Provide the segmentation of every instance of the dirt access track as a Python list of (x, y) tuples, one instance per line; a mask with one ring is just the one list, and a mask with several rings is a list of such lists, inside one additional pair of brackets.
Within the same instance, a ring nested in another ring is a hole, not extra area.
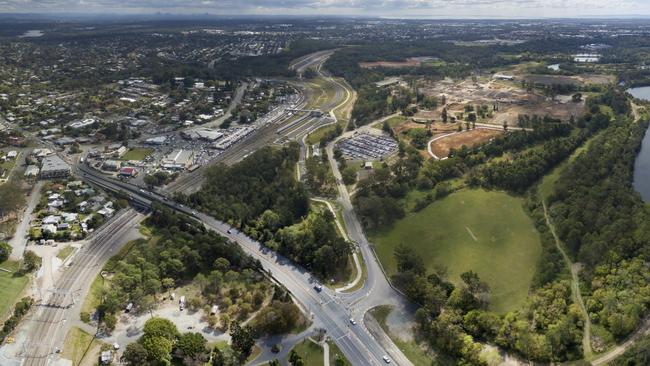
[(504, 133), (503, 131), (491, 129), (477, 128), (472, 130), (456, 133), (446, 136), (442, 136), (431, 142), (431, 150), (437, 157), (442, 158), (447, 157), (452, 148), (457, 149), (463, 146), (472, 147), (483, 142), (489, 141), (491, 139)]
[(380, 67), (389, 68), (396, 68), (417, 67), (421, 66), (423, 62), (438, 60), (434, 57), (412, 57), (401, 61), (384, 61), (364, 62), (360, 62), (359, 65), (362, 68), (368, 69)]
[(582, 74), (574, 76), (552, 75), (547, 75), (529, 74), (527, 75), (523, 75), (523, 80), (537, 84), (548, 85), (558, 84), (561, 85), (571, 84), (581, 86), (592, 84), (610, 84), (615, 82), (617, 78), (613, 75), (599, 74)]

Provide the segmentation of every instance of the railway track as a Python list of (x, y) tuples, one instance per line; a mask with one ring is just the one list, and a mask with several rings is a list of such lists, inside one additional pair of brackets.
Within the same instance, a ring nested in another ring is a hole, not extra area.
[(29, 321), (36, 323), (28, 334), (28, 339), (24, 344), (22, 354), (24, 361), (22, 366), (46, 366), (49, 362), (49, 358), (59, 350), (65, 336), (65, 324), (73, 314), (72, 309), (85, 286), (89, 284), (104, 263), (112, 255), (115, 245), (111, 245), (127, 231), (132, 228), (139, 214), (132, 209), (128, 209), (117, 216), (105, 225), (98, 234), (93, 237), (90, 242), (75, 255), (72, 262), (55, 283), (55, 288), (48, 290), (51, 294), (37, 304), (33, 317)]
[[(219, 163), (231, 165), (239, 161), (260, 148), (270, 144), (281, 136), (298, 141), (302, 145), (302, 138), (327, 123), (320, 118), (301, 117), (292, 121), (292, 116), (266, 125), (216, 157), (207, 164), (179, 178), (163, 189), (169, 193), (179, 192), (190, 193), (200, 188), (206, 167)], [(303, 69), (314, 65), (319, 73), (326, 81), (329, 77), (321, 68), (324, 63), (334, 50), (328, 50), (314, 54), (296, 61), (293, 65)], [(335, 87), (335, 96), (319, 107), (324, 113), (328, 113), (334, 108), (339, 105), (344, 98), (346, 92), (338, 84), (332, 83)], [(307, 103), (305, 99), (298, 108), (302, 108)]]

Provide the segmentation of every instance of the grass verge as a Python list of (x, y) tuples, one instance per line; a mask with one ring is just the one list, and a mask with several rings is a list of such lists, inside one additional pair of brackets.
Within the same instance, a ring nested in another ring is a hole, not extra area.
[(351, 364), (340, 349), (339, 348), (333, 341), (328, 341), (329, 349), (330, 356), (329, 354), (330, 365), (328, 366), (335, 366), (336, 364), (336, 360), (339, 359), (342, 361), (344, 366), (351, 366)]
[(376, 320), (384, 331), (411, 362), (416, 366), (430, 366), (432, 363), (432, 356), (427, 353), (415, 340), (409, 341), (405, 341), (391, 333), (390, 329), (387, 325), (386, 320), (392, 309), (392, 306), (384, 305), (373, 308), (369, 312)]
[(104, 284), (104, 280), (101, 275), (98, 274), (95, 278), (91, 284), (89, 291), (83, 303), (81, 308), (80, 313), (86, 313), (90, 315), (94, 312), (95, 309), (100, 305), (101, 301), (102, 292)]
[(72, 327), (69, 331), (65, 338), (64, 343), (62, 357), (71, 360), (73, 365), (79, 365), (84, 358), (90, 357), (92, 349), (101, 346), (101, 342), (93, 338), (93, 335), (89, 334), (77, 327)]
[[(19, 269), (19, 262), (15, 261), (4, 261), (0, 266), (3, 270), (0, 272), (0, 318), (5, 319), (18, 299), (28, 283), (30, 279), (26, 276), (17, 276), (16, 273)], [(10, 272), (3, 271), (5, 270), (12, 271)]]
[(316, 344), (308, 339), (304, 339), (301, 343), (298, 343), (293, 349), (297, 354), (301, 356), (304, 362), (304, 365), (323, 365), (324, 361), (324, 352), (321, 346)]
[(58, 251), (56, 256), (63, 261), (69, 257), (74, 251), (74, 247), (68, 245)]

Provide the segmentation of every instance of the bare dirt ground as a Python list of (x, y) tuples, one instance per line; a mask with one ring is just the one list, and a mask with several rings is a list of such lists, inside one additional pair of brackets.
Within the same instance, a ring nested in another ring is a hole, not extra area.
[(523, 79), (529, 82), (533, 82), (539, 84), (549, 85), (556, 84), (571, 84), (583, 86), (589, 84), (607, 84), (614, 83), (616, 80), (615, 76), (603, 74), (583, 74), (574, 76), (552, 75), (547, 75), (530, 74), (526, 75), (523, 75)]
[[(529, 115), (548, 116), (566, 121), (572, 116), (579, 117), (584, 111), (584, 102), (572, 103), (570, 96), (560, 95), (553, 100), (537, 93), (525, 91), (517, 81), (510, 81), (494, 80), (484, 77), (473, 80), (469, 79), (458, 81), (447, 79), (439, 81), (424, 81), (420, 91), (426, 95), (440, 98), (444, 96), (446, 100), (446, 106), (440, 105), (436, 110), (416, 113), (415, 118), (423, 118), (435, 121), (440, 121), (443, 107), (447, 109), (448, 117), (464, 117), (468, 114), (463, 110), (467, 104), (475, 106), (484, 105), (488, 107), (488, 115), (484, 118), (479, 118), (478, 122), (493, 124), (501, 126), (506, 122), (511, 126), (515, 126), (519, 115)], [(564, 80), (576, 80), (577, 83), (582, 82), (576, 77), (538, 75), (546, 81), (555, 80), (557, 84)], [(581, 78), (589, 78), (594, 81), (610, 77), (606, 75), (588, 75)]]
[(432, 142), (431, 149), (434, 154), (439, 157), (447, 157), (451, 148), (459, 148), (464, 145), (471, 147), (483, 142), (487, 141), (503, 133), (502, 131), (476, 128), (477, 129), (466, 131), (462, 133), (449, 136)]
[[(434, 122), (429, 125), (430, 130), (435, 134), (445, 133), (457, 131), (457, 124), (451, 123)], [(409, 120), (393, 128), (394, 134), (399, 134), (406, 133), (408, 130), (416, 128), (425, 128), (427, 127), (425, 123), (417, 123)], [(435, 115), (435, 112), (424, 111), (418, 113), (415, 118), (431, 119), (427, 116), (431, 115)]]
[(429, 57), (413, 57), (400, 61), (386, 61), (364, 62), (359, 62), (359, 67), (369, 69), (378, 67), (393, 68), (416, 67), (420, 66), (424, 62), (436, 59)]
[(502, 106), (497, 114), (496, 112), (494, 117), (489, 123), (501, 126), (505, 121), (511, 126), (516, 125), (519, 115), (529, 115), (548, 116), (559, 119), (563, 121), (568, 121), (573, 115), (575, 119), (585, 112), (585, 102), (574, 103), (569, 101), (565, 101), (558, 97), (556, 101), (545, 100), (537, 104), (515, 105)]

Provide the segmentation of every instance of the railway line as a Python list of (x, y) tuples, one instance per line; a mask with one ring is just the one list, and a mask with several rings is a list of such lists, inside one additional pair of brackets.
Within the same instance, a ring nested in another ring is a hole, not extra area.
[(24, 360), (22, 366), (45, 366), (49, 364), (50, 357), (61, 350), (64, 336), (67, 332), (66, 324), (77, 314), (75, 306), (86, 290), (103, 265), (117, 250), (120, 246), (120, 240), (126, 232), (138, 224), (143, 215), (132, 209), (127, 209), (117, 215), (103, 227), (99, 233), (75, 255), (70, 264), (55, 283), (55, 287), (49, 290), (46, 298), (40, 300), (35, 306), (36, 310), (28, 321), (32, 327), (28, 333), (28, 339), (23, 345), (22, 356)]
[[(163, 189), (164, 193), (172, 193), (177, 192), (190, 193), (200, 188), (206, 168), (217, 163), (223, 163), (227, 165), (231, 165), (243, 159), (251, 153), (284, 137), (291, 140), (295, 140), (302, 143), (303, 137), (329, 122), (324, 118), (314, 118), (307, 115), (298, 116), (294, 114), (268, 123), (235, 145), (214, 158), (207, 164), (178, 178)], [(294, 63), (292, 68), (304, 70), (308, 67), (314, 67), (323, 78), (329, 78), (321, 68), (324, 63), (335, 50), (328, 50), (305, 56)], [(345, 90), (335, 83), (331, 83), (335, 88), (335, 95), (324, 104), (317, 107), (326, 114), (340, 104), (345, 95)], [(295, 109), (301, 109), (307, 106), (307, 97)], [(304, 85), (299, 82), (291, 82), (304, 90)], [(303, 93), (309, 95), (308, 91)]]

